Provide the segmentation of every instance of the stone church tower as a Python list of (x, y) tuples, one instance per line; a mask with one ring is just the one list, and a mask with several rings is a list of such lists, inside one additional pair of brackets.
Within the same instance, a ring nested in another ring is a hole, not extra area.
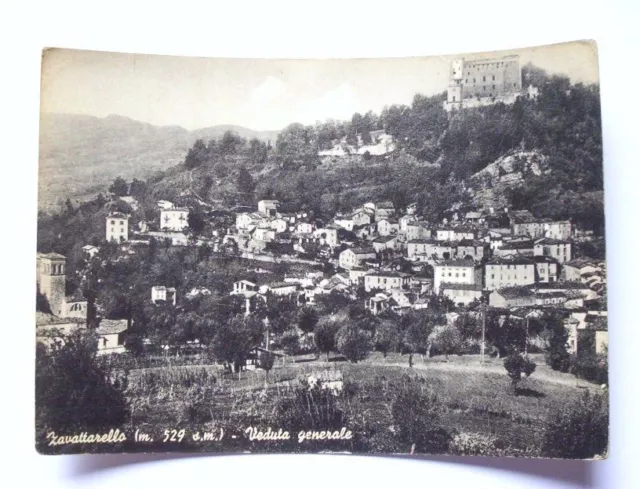
[(62, 255), (54, 253), (43, 254), (39, 253), (37, 256), (37, 283), (38, 291), (47, 298), (52, 313), (57, 316), (62, 316), (66, 301), (65, 297), (66, 281), (66, 257)]

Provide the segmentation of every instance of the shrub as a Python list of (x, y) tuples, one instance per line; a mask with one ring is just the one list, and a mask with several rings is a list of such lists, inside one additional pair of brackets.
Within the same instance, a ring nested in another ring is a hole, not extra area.
[(604, 384), (608, 383), (608, 362), (606, 356), (597, 355), (593, 353), (588, 353), (586, 354), (580, 354), (571, 358), (570, 372), (579, 378), (592, 382), (600, 384)]
[(436, 350), (444, 354), (447, 360), (449, 355), (459, 353), (462, 347), (462, 339), (458, 328), (452, 325), (442, 325), (435, 328), (429, 337), (429, 341)]
[(96, 360), (97, 350), (97, 337), (81, 332), (77, 332), (65, 337), (64, 342), (55, 343), (49, 352), (40, 344), (37, 350), (36, 365), (36, 422), (41, 435), (50, 430), (62, 433), (80, 432), (86, 430), (94, 431), (120, 427), (129, 418), (129, 408), (124, 393), (127, 386), (126, 372), (122, 375), (115, 375)]
[(518, 353), (514, 353), (504, 359), (504, 366), (515, 390), (519, 381), (522, 379), (522, 376), (529, 377), (535, 370), (536, 364), (527, 357)]
[(545, 456), (563, 458), (583, 459), (606, 455), (608, 446), (609, 410), (607, 395), (595, 394), (586, 391), (576, 404), (567, 404), (552, 414), (545, 431), (542, 451)]
[(446, 453), (451, 438), (450, 434), (439, 425), (439, 419), (442, 407), (438, 397), (433, 391), (426, 386), (424, 379), (414, 378), (406, 376), (401, 380), (396, 396), (392, 403), (391, 410), (395, 434), (402, 448), (406, 450), (412, 450), (423, 453)]

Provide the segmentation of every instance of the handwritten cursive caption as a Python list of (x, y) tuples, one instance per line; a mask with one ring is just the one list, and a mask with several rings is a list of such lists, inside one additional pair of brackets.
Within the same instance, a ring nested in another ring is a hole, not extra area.
[[(225, 436), (224, 428), (212, 431), (188, 431), (184, 429), (173, 428), (164, 430), (158, 435), (139, 429), (128, 435), (119, 429), (112, 429), (105, 433), (91, 433), (85, 432), (60, 435), (53, 431), (47, 432), (48, 446), (55, 446), (79, 444), (116, 444), (131, 441), (138, 443), (148, 444), (157, 442), (166, 443), (182, 443), (188, 440), (199, 443), (212, 442), (221, 442)], [(315, 431), (317, 430), (300, 431), (296, 434), (298, 443), (313, 441), (350, 440), (353, 436), (353, 432), (344, 427), (339, 430)], [(291, 432), (281, 429), (275, 430), (270, 427), (263, 429), (248, 427), (243, 432), (245, 437), (251, 441), (267, 442), (272, 441), (287, 441), (292, 439)], [(232, 439), (239, 438), (235, 435), (231, 435)]]

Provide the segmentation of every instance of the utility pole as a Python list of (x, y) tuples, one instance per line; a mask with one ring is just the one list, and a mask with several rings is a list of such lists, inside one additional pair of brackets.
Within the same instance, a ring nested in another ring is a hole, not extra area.
[(529, 317), (527, 314), (526, 321), (526, 328), (525, 347), (525, 357), (528, 353), (528, 340), (529, 322)]
[(485, 299), (483, 296), (482, 301), (482, 329), (481, 352), (481, 364), (484, 364), (485, 350), (485, 341), (486, 319), (486, 306)]

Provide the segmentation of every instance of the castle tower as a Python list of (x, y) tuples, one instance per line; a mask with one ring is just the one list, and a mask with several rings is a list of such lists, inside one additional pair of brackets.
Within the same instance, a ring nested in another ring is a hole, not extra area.
[(47, 298), (52, 313), (57, 316), (61, 316), (65, 305), (66, 271), (66, 257), (57, 253), (39, 254), (37, 256), (37, 281), (38, 291)]

